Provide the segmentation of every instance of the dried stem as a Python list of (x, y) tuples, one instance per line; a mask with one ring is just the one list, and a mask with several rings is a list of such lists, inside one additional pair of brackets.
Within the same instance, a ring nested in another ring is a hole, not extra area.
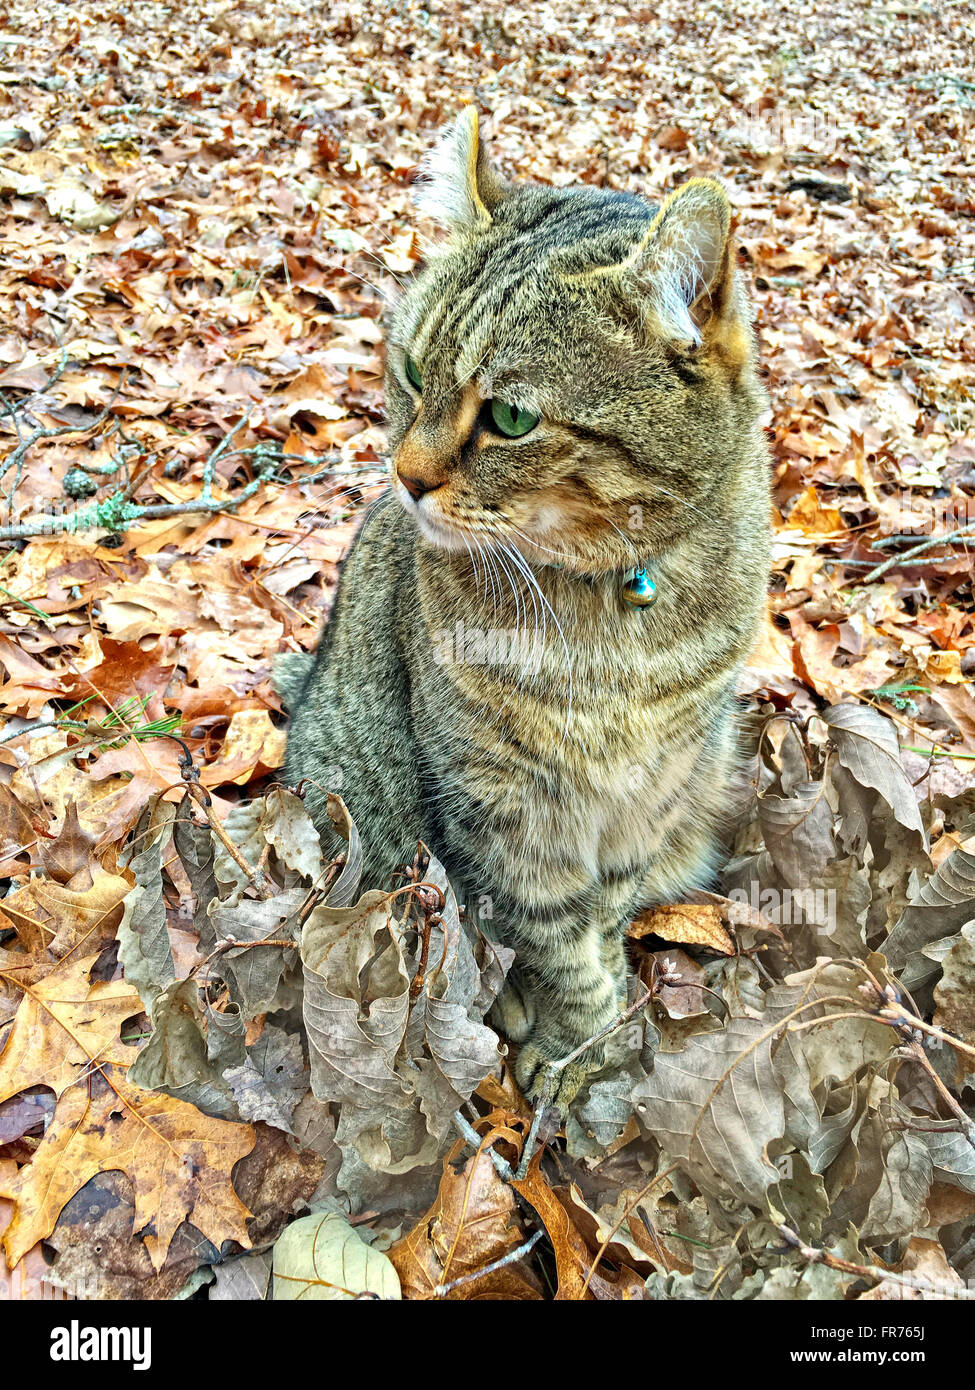
[(975, 1298), (975, 1292), (961, 1284), (951, 1284), (944, 1281), (931, 1280), (919, 1275), (903, 1275), (894, 1271), (855, 1263), (841, 1258), (828, 1251), (806, 1245), (792, 1229), (783, 1224), (775, 1227), (790, 1247), (794, 1248), (808, 1264), (822, 1264), (832, 1269), (879, 1282), (891, 1282), (905, 1288), (942, 1294), (953, 1299), (970, 1300)]
[(935, 548), (965, 537), (975, 531), (975, 522), (971, 522), (945, 535), (938, 536), (921, 543), (875, 567), (858, 582), (862, 584), (873, 582), (884, 575), (893, 568), (903, 566), (915, 557)]
[(520, 1261), (532, 1250), (544, 1234), (544, 1229), (539, 1229), (529, 1239), (506, 1255), (477, 1270), (461, 1276), (449, 1283), (436, 1285), (434, 1291), (435, 1297), (442, 1298), (457, 1288)]

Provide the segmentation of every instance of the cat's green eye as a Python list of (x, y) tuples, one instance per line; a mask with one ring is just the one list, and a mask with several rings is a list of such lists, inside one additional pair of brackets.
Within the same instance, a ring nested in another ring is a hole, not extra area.
[(494, 427), (503, 435), (510, 438), (516, 438), (525, 435), (536, 427), (540, 419), (538, 415), (523, 409), (513, 404), (495, 398), (490, 401), (490, 412)]
[(410, 383), (418, 392), (422, 392), (422, 379), (419, 368), (414, 360), (411, 356), (407, 355), (405, 359), (405, 371), (407, 378)]

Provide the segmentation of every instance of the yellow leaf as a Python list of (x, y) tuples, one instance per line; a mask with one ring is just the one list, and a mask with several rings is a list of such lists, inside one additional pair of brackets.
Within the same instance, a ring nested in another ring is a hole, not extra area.
[(95, 954), (80, 960), (69, 959), (35, 984), (27, 984), (15, 969), (2, 972), (6, 983), (23, 990), (23, 998), (0, 1058), (0, 1102), (32, 1085), (49, 1086), (60, 1097), (93, 1061), (127, 1065), (135, 1059), (138, 1049), (120, 1042), (121, 1023), (143, 1011), (138, 993), (123, 980), (113, 982), (89, 981), (88, 974), (96, 958)]
[(119, 1169), (132, 1180), (135, 1202), (134, 1231), (148, 1229), (143, 1237), (154, 1268), (161, 1268), (174, 1232), (187, 1219), (218, 1248), (225, 1239), (250, 1247), (245, 1220), (251, 1214), (235, 1194), (230, 1175), (234, 1164), (252, 1150), (257, 1139), (252, 1126), (213, 1119), (186, 1103), (163, 1094), (134, 1088), (114, 1067), (106, 1066), (93, 1073), (90, 1084), (76, 1086), (63, 1095), (31, 1162), (14, 1177), (0, 1180), (0, 1197), (12, 1198), (17, 1208), (3, 1238), (8, 1264), (12, 1268), (36, 1242), (49, 1236), (64, 1205), (97, 1173)]
[(657, 935), (666, 942), (699, 945), (727, 956), (735, 955), (735, 944), (722, 923), (722, 911), (715, 904), (677, 904), (661, 906), (642, 912), (628, 928), (627, 935), (632, 939), (638, 940), (650, 935)]

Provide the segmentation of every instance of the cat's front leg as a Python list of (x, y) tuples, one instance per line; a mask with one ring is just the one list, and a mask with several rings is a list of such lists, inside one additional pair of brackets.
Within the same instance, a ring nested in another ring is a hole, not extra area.
[(515, 942), (522, 963), (518, 987), (532, 1019), (516, 1060), (515, 1076), (526, 1097), (536, 1102), (544, 1096), (551, 1063), (573, 1058), (554, 1074), (549, 1101), (564, 1112), (588, 1078), (604, 1067), (605, 1041), (588, 1041), (616, 1021), (625, 1002), (625, 965), (622, 942), (617, 933), (613, 943), (596, 924), (581, 929), (565, 922), (556, 929), (548, 924)]

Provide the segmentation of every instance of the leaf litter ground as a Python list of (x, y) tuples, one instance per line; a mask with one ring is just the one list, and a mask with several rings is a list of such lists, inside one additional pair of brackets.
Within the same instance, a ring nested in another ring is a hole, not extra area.
[[(328, 15), (304, 5), (7, 7), (0, 92), (0, 433), (3, 439), (0, 587), (0, 869), (8, 886), (0, 918), (0, 1218), (10, 1291), (34, 1296), (49, 1283), (88, 1297), (263, 1297), (302, 1297), (701, 1299), (959, 1297), (975, 1271), (975, 727), (972, 584), (973, 95), (962, 9), (835, 3), (813, 16), (745, 0), (726, 6), (421, 6), (406, 0), (377, 21), (356, 3)], [(464, 921), (436, 859), (391, 867), (387, 893), (359, 894), (357, 831), (336, 796), (334, 842), (322, 845), (297, 798), (274, 785), (286, 728), (269, 658), (313, 647), (362, 506), (383, 486), (382, 310), (431, 234), (410, 213), (408, 184), (438, 125), (471, 99), (490, 120), (490, 146), (509, 176), (606, 184), (658, 196), (691, 175), (718, 175), (731, 194), (770, 395), (777, 526), (769, 618), (741, 689), (749, 707), (753, 773), (720, 892), (644, 914), (632, 928), (633, 1008), (611, 1040), (612, 1064), (581, 1096), (561, 1131), (546, 1117), (537, 1135), (486, 1016), (511, 960)]]

